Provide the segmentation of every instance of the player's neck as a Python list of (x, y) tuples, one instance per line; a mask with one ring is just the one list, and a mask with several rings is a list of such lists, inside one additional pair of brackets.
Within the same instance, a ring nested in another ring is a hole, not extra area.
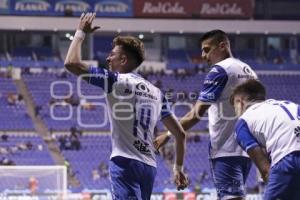
[(123, 69), (119, 70), (119, 73), (124, 74), (133, 72), (132, 71), (132, 69), (125, 68), (121, 68)]
[(219, 62), (229, 58), (233, 58), (233, 56), (231, 52), (232, 51), (227, 50), (229, 51), (226, 51), (226, 54), (225, 52)]
[(137, 68), (133, 66), (135, 66), (135, 63), (131, 62), (128, 62), (127, 64), (121, 67), (120, 67), (118, 71), (120, 72), (118, 73), (125, 73), (123, 74), (127, 73), (131, 73)]
[(224, 56), (225, 57), (224, 60), (228, 58), (232, 58), (233, 56), (233, 54), (232, 53), (229, 49)]
[(255, 101), (248, 101), (245, 103), (244, 110), (245, 111), (250, 107), (255, 104), (263, 102), (265, 100), (257, 100)]

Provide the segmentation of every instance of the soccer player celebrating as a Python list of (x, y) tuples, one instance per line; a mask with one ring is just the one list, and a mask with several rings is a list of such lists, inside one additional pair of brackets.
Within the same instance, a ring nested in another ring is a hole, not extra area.
[[(213, 30), (204, 34), (201, 39), (202, 58), (212, 67), (210, 71), (206, 76), (198, 100), (191, 110), (180, 121), (184, 129), (188, 130), (197, 123), (208, 109), (210, 141), (210, 156), (212, 169), (213, 179), (219, 199), (232, 199), (236, 200), (243, 199), (245, 192), (244, 185), (251, 166), (251, 161), (247, 155), (237, 143), (234, 137), (234, 126), (236, 119), (234, 109), (229, 100), (233, 88), (249, 79), (257, 78), (255, 72), (245, 63), (237, 59), (233, 58), (230, 46), (230, 42), (226, 33), (221, 30)], [(157, 149), (167, 142), (169, 138), (168, 134), (164, 134), (157, 137), (154, 143)]]
[[(255, 80), (249, 80), (236, 88), (232, 93), (231, 101), (234, 106), (236, 114), (240, 116), (235, 128), (236, 138), (240, 146), (246, 151), (257, 166), (261, 174), (263, 179), (267, 184), (264, 196), (264, 200), (273, 200), (277, 199), (284, 200), (298, 200), (300, 197), (300, 106), (290, 101), (280, 101), (272, 99), (265, 100), (265, 88), (261, 83)], [(266, 149), (267, 153), (263, 150)]]
[(113, 199), (136, 199), (149, 200), (150, 198), (156, 173), (155, 149), (153, 143), (153, 134), (156, 123), (160, 119), (164, 124), (176, 138), (176, 159), (174, 167), (174, 176), (177, 189), (184, 189), (188, 183), (187, 179), (182, 170), (183, 166), (185, 147), (185, 132), (178, 121), (174, 117), (161, 91), (149, 82), (133, 72), (142, 62), (144, 58), (144, 47), (141, 41), (136, 38), (128, 36), (118, 36), (113, 41), (113, 48), (107, 59), (109, 70), (102, 68), (90, 67), (81, 61), (81, 47), (85, 34), (93, 32), (100, 27), (92, 27), (92, 23), (95, 18), (95, 13), (88, 13), (82, 14), (73, 40), (70, 45), (65, 62), (65, 66), (70, 72), (83, 78), (92, 84), (102, 88), (106, 94), (107, 103), (112, 125), (112, 151), (109, 166), (111, 181)]

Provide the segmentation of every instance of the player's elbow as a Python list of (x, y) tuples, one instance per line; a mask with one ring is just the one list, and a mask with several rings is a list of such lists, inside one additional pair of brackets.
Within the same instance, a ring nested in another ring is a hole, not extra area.
[(65, 70), (66, 69), (70, 71), (70, 69), (74, 67), (74, 63), (71, 62), (66, 60), (64, 63)]
[(69, 71), (69, 72), (73, 72), (76, 67), (79, 66), (79, 63), (69, 61), (65, 61), (64, 64), (65, 69)]

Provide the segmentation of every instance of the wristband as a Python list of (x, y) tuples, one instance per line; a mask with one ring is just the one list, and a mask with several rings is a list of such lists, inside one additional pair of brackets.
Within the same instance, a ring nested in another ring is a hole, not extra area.
[(173, 134), (169, 131), (167, 133), (168, 138), (169, 137)]
[(178, 171), (179, 172), (183, 172), (183, 165), (179, 165), (175, 164), (173, 168), (173, 171), (174, 173)]
[(85, 35), (84, 31), (80, 30), (76, 30), (74, 37), (75, 38), (81, 39), (84, 40), (86, 33)]

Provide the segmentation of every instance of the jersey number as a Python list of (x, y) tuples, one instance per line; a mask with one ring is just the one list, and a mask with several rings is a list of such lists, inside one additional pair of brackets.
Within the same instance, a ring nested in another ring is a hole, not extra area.
[[(287, 101), (285, 101), (284, 104), (280, 104), (278, 103), (273, 104), (273, 105), (277, 105), (281, 107), (287, 114), (291, 120), (295, 120), (295, 119), (291, 113), (285, 105), (283, 105), (285, 104), (287, 105), (290, 103)], [(300, 117), (300, 107), (298, 104), (297, 113), (297, 118), (299, 121)]]
[(134, 126), (133, 133), (136, 138), (138, 134), (138, 126), (141, 125), (139, 126), (143, 129), (144, 135), (144, 140), (147, 140), (147, 134), (149, 130), (150, 125), (151, 113), (151, 109), (147, 108), (141, 108), (140, 112), (139, 119), (135, 119), (134, 124)]

